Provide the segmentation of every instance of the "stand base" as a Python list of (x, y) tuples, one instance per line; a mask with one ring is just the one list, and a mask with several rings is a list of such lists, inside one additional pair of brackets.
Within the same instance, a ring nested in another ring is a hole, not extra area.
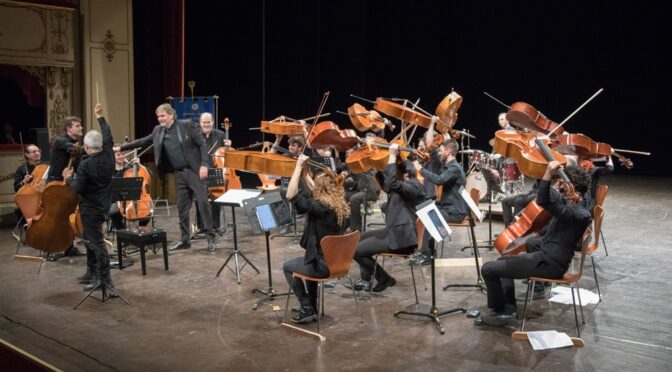
[[(216, 277), (219, 277), (222, 271), (227, 265), (232, 258), (234, 258), (235, 264), (235, 271), (229, 268), (236, 276), (238, 284), (241, 284), (240, 273), (245, 266), (249, 264), (259, 275), (260, 272), (252, 262), (248, 259), (246, 257), (240, 250), (234, 249), (230, 254), (227, 259), (217, 272)], [(238, 256), (241, 256), (245, 262), (241, 268)]]
[(487, 289), (482, 278), (479, 278), (476, 284), (449, 284), (443, 287), (444, 292), (445, 291), (449, 288), (476, 288), (482, 291), (487, 291)]
[(121, 269), (119, 266), (119, 262), (117, 261), (110, 261), (110, 266), (111, 268), (120, 269), (120, 270), (133, 265), (134, 263), (132, 260), (128, 259), (129, 260), (122, 261), (122, 265)]
[[(103, 303), (112, 298), (119, 298), (123, 301), (129, 306), (129, 302), (122, 297), (118, 292), (108, 285), (101, 281), (96, 287), (89, 291), (85, 297), (72, 309), (75, 310), (88, 298), (92, 298), (98, 301)], [(102, 290), (102, 296), (100, 299), (92, 296), (93, 292), (98, 290)], [(108, 295), (107, 291), (112, 292)]]
[(252, 294), (254, 294), (258, 293), (263, 295), (264, 297), (257, 302), (253, 305), (252, 310), (257, 310), (258, 306), (268, 301), (270, 301), (276, 298), (277, 297), (285, 296), (289, 296), (289, 293), (278, 293), (273, 287), (269, 287), (266, 291), (261, 290), (256, 288), (252, 290)]
[(452, 313), (459, 312), (466, 313), (466, 309), (462, 308), (456, 308), (448, 310), (441, 311), (435, 306), (431, 306), (428, 311), (423, 312), (419, 311), (405, 311), (407, 310), (396, 311), (393, 315), (399, 319), (399, 315), (407, 315), (425, 317), (430, 319), (437, 327), (440, 333), (441, 334), (445, 334), (445, 329), (440, 322), (440, 318), (444, 316)]

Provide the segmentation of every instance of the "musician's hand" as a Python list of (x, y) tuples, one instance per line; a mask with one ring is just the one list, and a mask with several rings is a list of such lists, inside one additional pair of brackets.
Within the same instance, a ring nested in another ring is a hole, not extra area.
[(26, 174), (24, 177), (23, 182), (25, 184), (27, 184), (31, 182), (33, 178), (34, 177), (30, 174)]
[(122, 151), (120, 150), (120, 146), (115, 146), (114, 148), (113, 146), (113, 151), (116, 152)]
[(391, 144), (389, 148), (389, 152), (390, 156), (394, 156), (396, 157), (399, 153), (399, 145), (395, 143), (393, 144)]
[(103, 112), (102, 105), (101, 103), (97, 103), (94, 109), (95, 114), (97, 118), (99, 118), (103, 116)]
[(73, 172), (73, 168), (69, 167), (71, 168), (65, 168), (62, 173), (63, 178), (66, 179), (67, 179), (72, 176)]
[(139, 158), (134, 158), (131, 162), (131, 163), (136, 164), (138, 164), (139, 166), (140, 162)]
[(418, 160), (414, 160), (412, 163), (415, 168), (418, 173), (422, 167), (419, 162)]
[(200, 180), (204, 180), (207, 178), (208, 174), (208, 168), (204, 166), (201, 166), (199, 169), (199, 176)]
[(309, 158), (307, 155), (301, 154), (297, 160), (296, 167), (298, 168), (302, 168), (304, 167), (306, 162)]
[(280, 135), (276, 134), (275, 145), (280, 145), (281, 142), (284, 137), (284, 135)]
[(226, 140), (223, 140), (223, 143), (224, 147), (228, 147), (227, 148), (231, 146), (232, 142), (232, 141), (228, 139), (224, 139)]

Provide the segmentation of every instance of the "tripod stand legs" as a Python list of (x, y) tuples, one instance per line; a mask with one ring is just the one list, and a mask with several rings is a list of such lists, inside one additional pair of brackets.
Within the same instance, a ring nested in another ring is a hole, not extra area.
[(289, 293), (278, 293), (273, 287), (272, 283), (271, 262), (270, 250), (269, 233), (268, 231), (265, 231), (266, 250), (267, 256), (268, 283), (268, 289), (265, 291), (256, 288), (252, 290), (252, 294), (259, 293), (265, 296), (253, 305), (253, 310), (257, 309), (259, 305), (264, 303), (267, 301), (272, 300), (276, 297), (283, 296), (289, 296)]
[[(123, 301), (129, 306), (129, 302), (125, 299), (115, 290), (106, 283), (103, 274), (102, 264), (101, 266), (99, 262), (100, 269), (99, 270), (100, 279), (95, 287), (89, 291), (85, 297), (72, 309), (75, 310), (88, 298), (92, 298), (101, 302), (105, 302), (111, 298), (119, 298)], [(98, 290), (101, 290), (102, 294), (101, 299), (92, 296), (93, 293)], [(110, 294), (107, 293), (109, 290)]]
[(456, 308), (440, 312), (436, 305), (435, 280), (435, 261), (436, 251), (433, 243), (431, 246), (431, 271), (432, 303), (428, 312), (410, 311), (401, 310), (394, 313), (394, 316), (398, 318), (401, 315), (408, 315), (424, 317), (431, 319), (436, 326), (441, 334), (445, 334), (445, 327), (441, 324), (439, 319), (444, 316), (452, 313), (459, 312), (466, 313), (466, 309), (462, 308)]
[[(261, 273), (258, 269), (241, 251), (236, 248), (235, 247), (227, 259), (217, 272), (216, 277), (219, 277), (224, 268), (226, 267), (231, 259), (234, 258), (235, 264), (235, 271), (229, 268), (236, 276), (238, 284), (241, 284), (240, 273), (245, 266), (249, 264), (257, 273)], [(241, 268), (238, 256), (241, 256), (244, 261), (243, 265)]]

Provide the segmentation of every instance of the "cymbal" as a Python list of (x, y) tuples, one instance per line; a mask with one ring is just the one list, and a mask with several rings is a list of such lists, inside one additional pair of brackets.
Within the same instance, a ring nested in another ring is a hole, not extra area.
[(488, 142), (491, 147), (494, 147), (494, 143), (495, 139), (493, 138), (488, 141), (490, 142)]
[(475, 150), (471, 149), (467, 149), (469, 150), (462, 150), (458, 151), (458, 153), (465, 154), (473, 154)]

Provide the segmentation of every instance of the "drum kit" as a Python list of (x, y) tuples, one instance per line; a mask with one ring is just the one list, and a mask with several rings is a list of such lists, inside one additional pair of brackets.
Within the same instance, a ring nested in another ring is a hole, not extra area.
[(495, 202), (506, 196), (514, 193), (523, 191), (523, 187), (524, 177), (519, 170), (515, 161), (491, 154), (481, 150), (473, 149), (460, 151), (459, 152), (470, 156), (469, 161), (469, 169), (466, 180), (466, 190), (477, 189), (480, 193), (481, 199), (485, 201)]

